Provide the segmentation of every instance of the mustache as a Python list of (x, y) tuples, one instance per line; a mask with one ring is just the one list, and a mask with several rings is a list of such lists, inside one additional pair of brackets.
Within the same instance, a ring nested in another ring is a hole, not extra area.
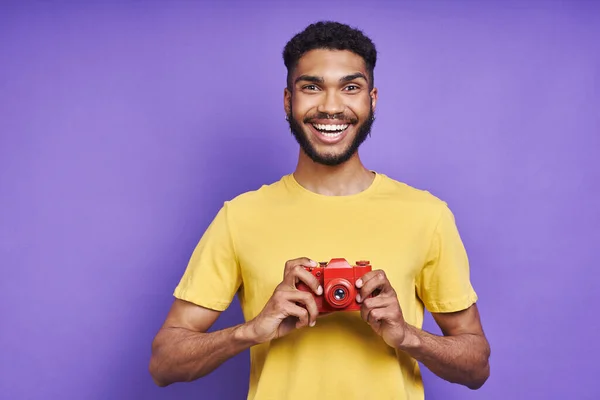
[(335, 114), (331, 116), (325, 113), (318, 113), (304, 118), (303, 123), (310, 123), (316, 120), (323, 120), (325, 119), (334, 120), (351, 124), (355, 124), (359, 121), (356, 118), (349, 116), (344, 115), (343, 113)]

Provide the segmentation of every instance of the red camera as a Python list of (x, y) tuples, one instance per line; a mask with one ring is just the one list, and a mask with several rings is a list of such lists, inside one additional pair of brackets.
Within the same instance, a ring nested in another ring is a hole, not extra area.
[(358, 293), (355, 283), (361, 277), (372, 269), (369, 261), (358, 261), (355, 266), (350, 265), (344, 258), (335, 258), (328, 262), (320, 262), (318, 267), (303, 267), (317, 278), (323, 288), (323, 294), (319, 296), (301, 281), (296, 285), (297, 289), (310, 292), (315, 299), (319, 313), (338, 311), (353, 311), (360, 310), (360, 304), (356, 302), (356, 296)]

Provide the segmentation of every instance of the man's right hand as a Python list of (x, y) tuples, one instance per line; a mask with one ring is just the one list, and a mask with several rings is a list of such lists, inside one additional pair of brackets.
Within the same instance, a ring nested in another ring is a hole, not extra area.
[(257, 316), (246, 324), (246, 332), (256, 343), (263, 343), (286, 335), (295, 329), (315, 325), (318, 314), (317, 306), (312, 294), (308, 292), (297, 290), (296, 285), (300, 280), (320, 296), (324, 291), (317, 279), (303, 267), (315, 267), (319, 264), (307, 258), (299, 258), (286, 262), (283, 281), (279, 284), (263, 309)]
[(318, 280), (302, 266), (316, 266), (308, 257), (289, 261), (285, 264), (284, 277), (259, 315), (250, 321), (236, 326), (206, 333), (221, 312), (205, 308), (183, 300), (176, 299), (164, 323), (153, 342), (151, 362), (149, 368), (155, 382), (160, 386), (166, 386), (172, 383), (195, 380), (210, 373), (225, 361), (254, 345), (262, 343), (284, 336), (295, 329), (314, 324), (317, 318), (318, 310), (312, 293), (296, 289), (296, 284), (301, 281), (318, 294), (322, 293)]

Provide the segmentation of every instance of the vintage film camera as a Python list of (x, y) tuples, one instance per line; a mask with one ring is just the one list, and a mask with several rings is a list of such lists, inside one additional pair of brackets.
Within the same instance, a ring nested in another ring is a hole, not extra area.
[(319, 296), (301, 281), (296, 285), (297, 289), (310, 292), (315, 299), (319, 313), (323, 313), (337, 311), (355, 311), (360, 310), (360, 304), (356, 302), (356, 296), (359, 292), (354, 283), (366, 273), (371, 271), (372, 268), (369, 261), (357, 261), (356, 265), (352, 266), (343, 258), (335, 258), (327, 262), (320, 262), (318, 267), (303, 267), (319, 280), (323, 289), (323, 294)]

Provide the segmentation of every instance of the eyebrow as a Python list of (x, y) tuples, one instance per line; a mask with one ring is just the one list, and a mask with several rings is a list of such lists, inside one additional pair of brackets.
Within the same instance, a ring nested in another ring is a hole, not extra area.
[[(302, 75), (295, 79), (295, 84), (301, 81), (306, 81), (316, 83), (323, 83), (324, 81), (322, 77), (315, 76), (309, 75)], [(340, 83), (344, 83), (352, 81), (361, 78), (368, 82), (368, 80), (364, 74), (359, 72), (353, 74), (342, 77), (339, 81)]]
[(301, 81), (306, 81), (316, 83), (322, 83), (324, 82), (323, 78), (318, 77), (316, 76), (306, 75), (302, 75), (297, 78), (296, 77), (295, 83), (297, 83)]
[(360, 73), (356, 73), (354, 74), (348, 75), (344, 77), (343, 76), (340, 80), (341, 83), (345, 83), (351, 81), (362, 78), (363, 79), (368, 82), (368, 80), (364, 74)]

